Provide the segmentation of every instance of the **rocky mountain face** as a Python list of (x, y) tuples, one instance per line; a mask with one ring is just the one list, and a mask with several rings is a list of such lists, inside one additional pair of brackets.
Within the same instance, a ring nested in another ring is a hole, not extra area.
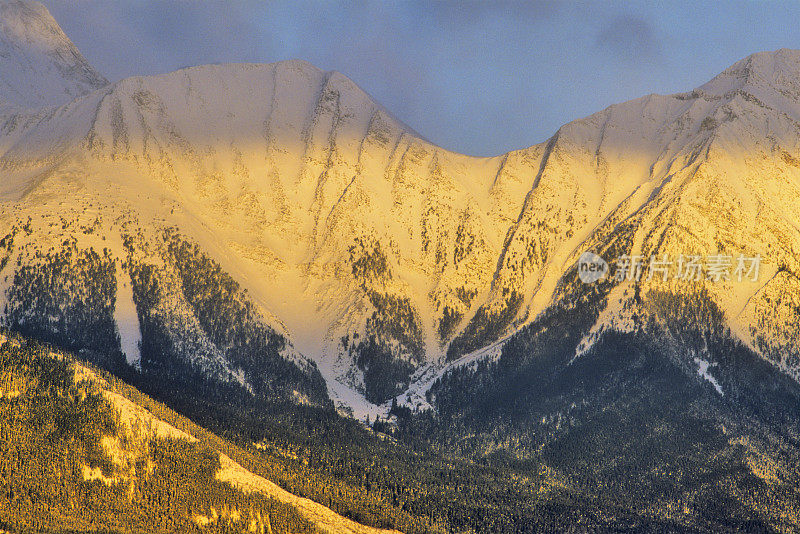
[[(744, 344), (785, 372), (797, 378), (799, 359), (794, 343), (800, 319), (791, 295), (797, 293), (798, 143), (800, 53), (786, 50), (750, 56), (691, 93), (642, 97), (563, 126), (548, 142), (493, 158), (472, 158), (443, 150), (414, 133), (341, 74), (321, 71), (302, 61), (195, 67), (164, 75), (131, 78), (109, 85), (90, 68), (42, 7), (7, 1), (2, 8), (4, 55), (2, 135), (0, 141), (3, 319), (9, 327), (128, 363), (144, 372), (199, 373), (248, 390), (307, 402), (369, 407), (403, 393), (423, 393), (433, 375), (473, 359), (555, 308), (577, 305), (564, 287), (574, 279), (578, 259), (585, 250), (599, 253), (614, 267), (619, 256), (642, 257), (644, 277), (595, 283), (603, 299), (575, 354), (587, 349), (608, 329), (634, 330), (648, 310), (648, 293), (703, 294), (726, 314), (724, 322)], [(761, 257), (758, 279), (682, 280), (648, 277), (649, 258), (667, 255), (674, 270), (679, 256)], [(27, 78), (20, 58), (35, 55), (35, 74), (58, 79), (41, 85), (39, 93), (18, 89)]]
[(533, 180), (537, 148), (486, 161), (449, 153), (428, 143), (393, 118), (343, 75), (322, 72), (300, 61), (268, 65), (239, 65), (198, 67), (163, 76), (129, 79), (103, 88), (55, 110), (7, 114), (3, 161), (4, 222), (17, 258), (21, 241), (13, 236), (31, 217), (32, 246), (38, 250), (44, 240), (84, 239), (57, 222), (62, 218), (78, 225), (95, 225), (95, 235), (115, 241), (109, 253), (131, 275), (130, 253), (152, 255), (147, 238), (132, 246), (122, 226), (152, 237), (168, 227), (197, 243), (240, 283), (271, 326), (287, 334), (304, 355), (313, 355), (336, 394), (338, 382), (361, 391), (374, 401), (386, 400), (406, 387), (414, 369), (436, 361), (488, 290), (504, 236)]

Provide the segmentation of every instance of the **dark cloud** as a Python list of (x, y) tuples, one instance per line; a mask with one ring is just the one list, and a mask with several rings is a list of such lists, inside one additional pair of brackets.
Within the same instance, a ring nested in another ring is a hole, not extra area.
[(601, 49), (627, 62), (637, 62), (643, 60), (650, 60), (658, 58), (662, 53), (662, 47), (653, 27), (649, 22), (640, 17), (628, 14), (618, 16), (602, 27), (596, 39), (596, 45)]

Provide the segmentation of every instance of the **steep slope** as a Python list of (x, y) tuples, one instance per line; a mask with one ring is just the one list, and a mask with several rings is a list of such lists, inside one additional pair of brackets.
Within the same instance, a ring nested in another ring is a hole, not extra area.
[[(584, 524), (589, 532), (795, 532), (800, 521), (797, 490), (800, 389), (797, 383), (731, 338), (720, 325), (720, 310), (705, 308), (707, 300), (673, 301), (649, 296), (663, 324), (645, 318), (643, 327), (631, 332), (608, 331), (576, 359), (575, 347), (588, 320), (578, 309), (559, 310), (508, 341), (496, 362), (448, 373), (432, 387), (428, 399), (437, 409), (436, 424), (428, 439), (447, 449), (490, 462), (498, 458), (509, 459), (510, 466), (530, 464), (558, 473), (567, 488), (594, 496), (596, 501), (561, 512), (561, 525)], [(699, 332), (687, 324), (687, 316), (710, 325), (714, 331)], [(508, 522), (525, 532), (525, 522), (508, 518)], [(409, 436), (419, 433), (412, 422)], [(417, 423), (431, 427), (419, 415)]]
[[(611, 218), (622, 222), (605, 236), (597, 232), (589, 243), (600, 250), (610, 247), (610, 242), (628, 239), (627, 250), (630, 256), (641, 256), (645, 262), (642, 280), (627, 280), (615, 286), (615, 294), (633, 305), (632, 296), (655, 289), (678, 294), (707, 291), (709, 298), (725, 312), (727, 324), (746, 343), (796, 377), (797, 369), (789, 331), (797, 321), (797, 310), (769, 300), (777, 292), (790, 294), (797, 267), (797, 247), (800, 240), (796, 224), (800, 198), (797, 186), (798, 112), (796, 73), (800, 70), (800, 53), (781, 49), (774, 53), (760, 53), (743, 60), (701, 88), (685, 96), (702, 119), (691, 143), (669, 164), (671, 169), (641, 204), (614, 210)], [(699, 256), (704, 269), (696, 279), (676, 279), (679, 257)], [(660, 274), (647, 281), (648, 260), (665, 256), (672, 261), (667, 282)], [(736, 274), (739, 258), (761, 258), (759, 272)], [(731, 263), (719, 277), (708, 271), (710, 260), (720, 253)], [(609, 309), (609, 318), (626, 319)]]
[(106, 80), (91, 67), (73, 44), (66, 36), (44, 6), (39, 3), (16, 0), (3, 0), (0, 4), (0, 110), (8, 112), (10, 108), (34, 108), (61, 105), (107, 84)]
[[(798, 523), (795, 460), (798, 450), (800, 395), (798, 384), (796, 279), (798, 235), (798, 80), (800, 52), (784, 50), (747, 57), (696, 91), (671, 97), (650, 97), (612, 107), (599, 114), (563, 127), (550, 143), (539, 184), (530, 197), (507, 251), (498, 279), (511, 291), (532, 278), (535, 288), (523, 298), (529, 323), (480, 358), (460, 359), (427, 388), (426, 402), (436, 409), (438, 434), (430, 439), (470, 456), (491, 457), (500, 454), (548, 464), (581, 489), (601, 488), (612, 499), (629, 503), (639, 514), (636, 519), (602, 516), (585, 520), (599, 529), (706, 531), (796, 531)], [(601, 281), (583, 282), (580, 257), (590, 250), (610, 263), (609, 275)], [(546, 238), (533, 229), (561, 217)], [(465, 351), (481, 347), (487, 338), (465, 338)], [(613, 187), (621, 188), (607, 211), (601, 204)], [(608, 181), (593, 194), (583, 194), (596, 180)], [(751, 271), (752, 258), (760, 258), (760, 269)], [(552, 201), (563, 191), (570, 202)], [(509, 309), (500, 297), (496, 310)], [(537, 191), (544, 191), (552, 183), (537, 205)], [(699, 271), (688, 268), (693, 256)], [(649, 521), (675, 522), (658, 527)]]
[[(414, 136), (341, 75), (322, 72), (298, 61), (278, 64), (199, 67), (159, 77), (128, 79), (65, 106), (46, 120), (21, 125), (10, 132), (1, 165), (7, 179), (2, 187), (10, 221), (33, 217), (32, 226), (64, 209), (69, 220), (85, 205), (106, 227), (123, 213), (133, 213), (146, 236), (173, 225), (210, 253), (274, 319), (272, 326), (286, 329), (302, 354), (313, 355), (336, 394), (336, 379), (365, 391), (372, 400), (386, 400), (406, 384), (416, 366), (436, 358), (490, 282), (505, 231), (530, 184), (521, 176), (536, 165), (537, 148), (491, 160), (478, 160), (445, 152)], [(50, 224), (44, 231), (63, 241), (59, 228)]]
[(96, 212), (82, 212), (68, 217), (47, 215), (12, 228), (3, 240), (5, 252), (4, 265), (12, 258), (17, 268), (5, 279), (4, 321), (9, 327), (26, 335), (81, 352), (100, 365), (126, 376), (131, 372), (139, 373), (166, 388), (200, 391), (208, 387), (218, 396), (254, 395), (267, 403), (296, 402), (323, 406), (329, 403), (325, 384), (315, 365), (298, 354), (281, 331), (268, 326), (263, 310), (253, 302), (239, 284), (195, 246), (170, 229), (145, 234), (133, 218), (120, 214), (114, 223), (105, 227)]

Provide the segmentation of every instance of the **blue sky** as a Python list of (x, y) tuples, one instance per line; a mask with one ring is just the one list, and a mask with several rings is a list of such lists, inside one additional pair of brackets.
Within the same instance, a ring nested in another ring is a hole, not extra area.
[(306, 59), (322, 69), (340, 71), (355, 81), (384, 106), (431, 141), (449, 149), (473, 155), (493, 155), (547, 140), (562, 123), (593, 113), (611, 104), (647, 94), (683, 92), (702, 84), (734, 62), (757, 51), (800, 47), (800, 2), (569, 2), (531, 1), (525, 2), (319, 1), (171, 0), (44, 0), (46, 6), (91, 63), (112, 81), (130, 75), (166, 72), (190, 65), (220, 62), (269, 62), (294, 58)]

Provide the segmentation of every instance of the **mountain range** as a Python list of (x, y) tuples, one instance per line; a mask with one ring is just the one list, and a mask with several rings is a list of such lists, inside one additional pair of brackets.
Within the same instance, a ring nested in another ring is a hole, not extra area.
[[(797, 527), (800, 389), (800, 51), (785, 49), (751, 55), (691, 92), (641, 97), (566, 124), (543, 143), (490, 158), (469, 157), (440, 148), (400, 121), (345, 76), (299, 61), (201, 66), (110, 83), (92, 68), (40, 4), (7, 0), (0, 7), (0, 306), (5, 329), (72, 352), (191, 416), (198, 398), (230, 410), (248, 403), (338, 412), (344, 418), (387, 420), (393, 438), (479, 461), (531, 462), (541, 479), (582, 496), (581, 511), (595, 505), (605, 487), (615, 505), (564, 523), (606, 528), (658, 528), (789, 531)], [(608, 276), (587, 284), (580, 278), (587, 252), (608, 264)]]

